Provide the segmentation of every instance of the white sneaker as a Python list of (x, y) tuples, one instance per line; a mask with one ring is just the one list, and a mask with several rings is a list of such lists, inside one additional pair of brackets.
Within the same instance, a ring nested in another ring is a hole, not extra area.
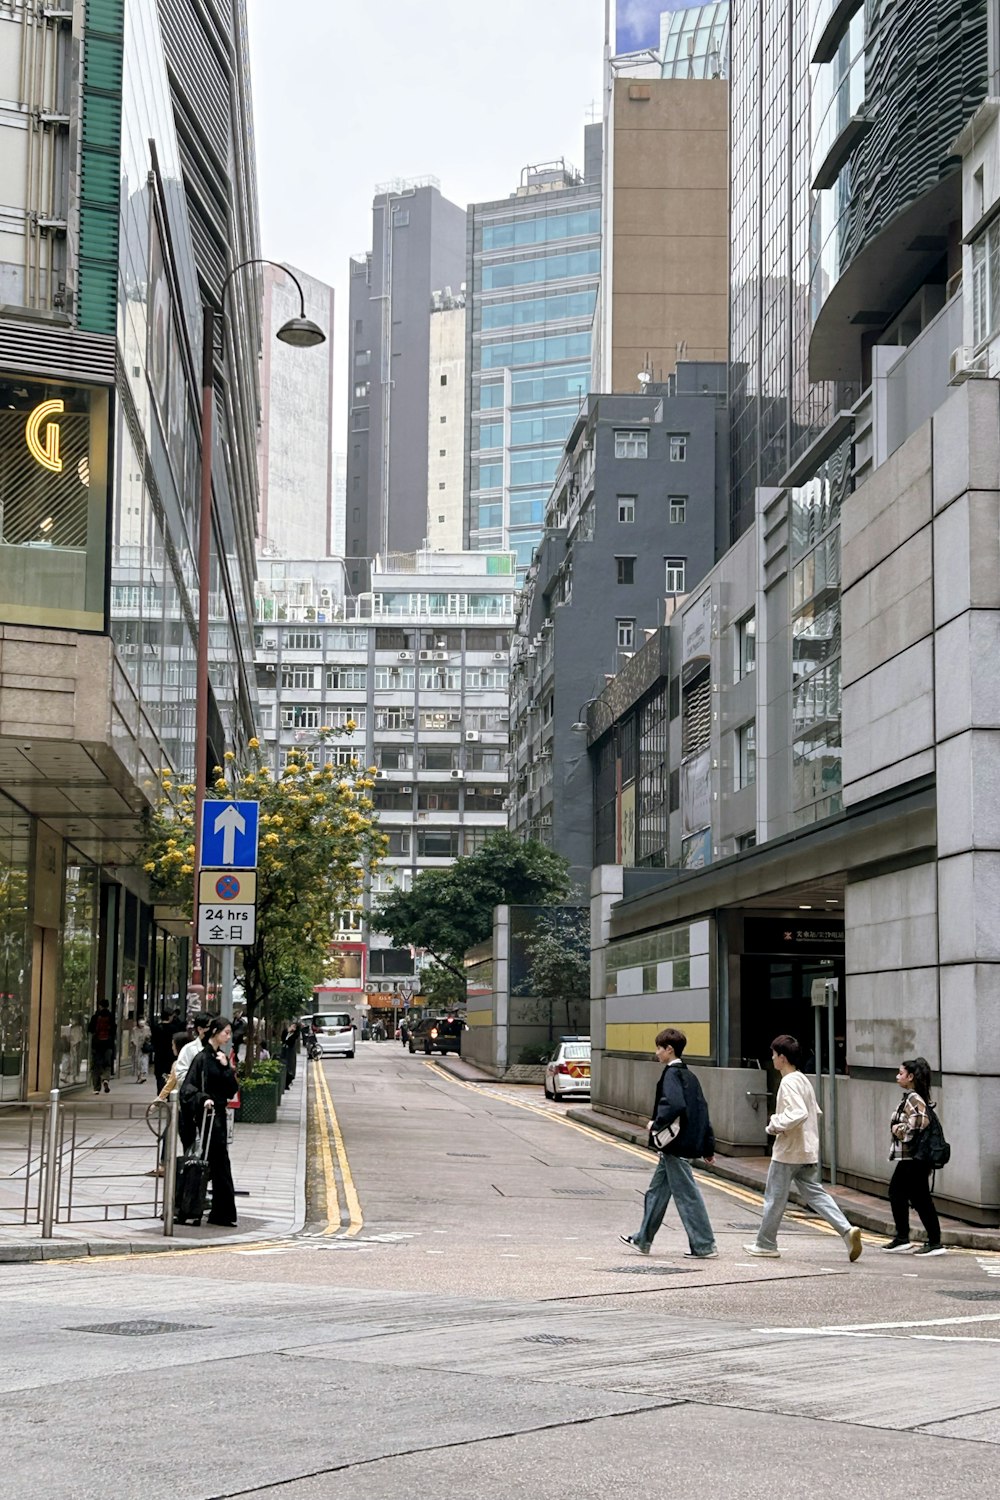
[(744, 1245), (743, 1248), (746, 1252), (752, 1255), (763, 1258), (780, 1258), (780, 1252), (776, 1249), (771, 1249), (760, 1247), (755, 1244), (750, 1245)]
[(650, 1252), (650, 1247), (639, 1243), (631, 1236), (623, 1235), (619, 1235), (619, 1239), (622, 1244), (642, 1255), (648, 1256)]
[(845, 1237), (848, 1248), (849, 1256), (849, 1260), (853, 1263), (860, 1257), (863, 1248), (860, 1228), (853, 1226)]
[(696, 1259), (709, 1259), (718, 1258), (719, 1252), (717, 1248), (714, 1248), (707, 1252), (697, 1253), (690, 1250), (683, 1252), (683, 1258)]

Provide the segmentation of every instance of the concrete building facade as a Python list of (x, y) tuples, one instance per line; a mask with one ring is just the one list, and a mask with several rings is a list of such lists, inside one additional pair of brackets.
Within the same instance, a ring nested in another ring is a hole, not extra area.
[(458, 552), (463, 548), (463, 516), (465, 376), (465, 290), (454, 290), (449, 293), (436, 291), (432, 296), (430, 330), (430, 363), (428, 389), (428, 469), (426, 542), (431, 551)]
[(350, 263), (346, 557), (350, 558), (349, 577), (354, 589), (367, 587), (367, 559), (393, 551), (417, 550), (427, 536), (428, 431), (431, 309), (433, 292), (446, 287), (457, 293), (465, 278), (466, 212), (444, 198), (434, 178), (394, 182), (377, 190), (373, 203), (371, 251)]
[(262, 267), (263, 297), (261, 358), (261, 420), (258, 440), (259, 514), (257, 549), (260, 555), (295, 557), (324, 557), (335, 551), (333, 420), (334, 361), (334, 289), (296, 268), (292, 268), (304, 291), (307, 315), (326, 332), (326, 342), (310, 350), (295, 349), (276, 340), (276, 331), (285, 321), (300, 314), (299, 293), (289, 275), (277, 266)]

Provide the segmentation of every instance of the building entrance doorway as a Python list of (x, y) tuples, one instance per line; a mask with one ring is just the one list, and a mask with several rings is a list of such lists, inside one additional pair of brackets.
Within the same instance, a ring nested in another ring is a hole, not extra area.
[[(839, 979), (838, 998), (834, 1016), (835, 1070), (841, 1074), (846, 1069), (846, 1018), (843, 958), (816, 956), (790, 958), (773, 955), (743, 954), (741, 961), (741, 1036), (745, 1058), (757, 1060), (766, 1069), (771, 1069), (770, 1042), (777, 1034), (786, 1033), (796, 1037), (803, 1049), (802, 1070), (811, 1073), (816, 1071), (814, 1048), (814, 1010), (811, 1003), (812, 985), (815, 980)], [(829, 1072), (829, 1058), (826, 1011), (822, 1013), (820, 1070)]]

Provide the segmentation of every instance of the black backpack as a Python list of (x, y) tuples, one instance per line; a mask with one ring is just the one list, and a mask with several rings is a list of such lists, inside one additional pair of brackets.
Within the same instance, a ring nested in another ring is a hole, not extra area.
[(934, 1108), (926, 1103), (929, 1120), (928, 1126), (918, 1132), (910, 1143), (910, 1158), (925, 1163), (935, 1171), (947, 1165), (951, 1155), (951, 1149), (945, 1137), (940, 1121)]

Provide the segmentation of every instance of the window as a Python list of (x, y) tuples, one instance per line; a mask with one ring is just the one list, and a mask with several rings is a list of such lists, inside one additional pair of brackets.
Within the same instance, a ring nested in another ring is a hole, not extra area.
[(447, 453), (447, 449), (441, 448), (443, 449), (439, 449), (439, 457), (446, 457)]
[(421, 770), (440, 771), (449, 771), (457, 766), (457, 750), (446, 746), (432, 746), (424, 748), (420, 751), (419, 765)]
[(319, 729), (321, 720), (321, 711), (319, 705), (308, 705), (301, 704), (282, 707), (281, 712), (281, 728), (298, 728)]
[(364, 367), (370, 365), (371, 361), (371, 349), (360, 349), (355, 351), (354, 361), (356, 367)]
[(370, 390), (370, 382), (359, 382), (354, 385), (354, 400), (364, 400), (369, 396)]
[(422, 790), (418, 791), (417, 805), (420, 811), (459, 811), (459, 798), (457, 790)]
[(446, 482), (442, 481), (438, 484), (439, 491), (445, 490), (446, 486)]
[(376, 691), (412, 691), (415, 684), (415, 671), (414, 667), (375, 666), (374, 685)]
[(670, 495), (668, 499), (669, 507), (669, 524), (680, 524), (686, 522), (686, 497), (682, 496)]
[(288, 666), (281, 669), (281, 688), (286, 689), (313, 689), (318, 685), (317, 678), (319, 668), (312, 666)]
[(441, 387), (446, 387), (448, 383), (448, 379), (447, 374), (442, 374), (440, 377), (440, 383)]
[(972, 286), (973, 342), (977, 347), (994, 333), (1000, 325), (1000, 220), (995, 219), (972, 245)]
[(353, 519), (354, 523), (359, 524), (361, 519), (360, 507), (353, 507)]
[(667, 558), (665, 564), (665, 592), (669, 595), (685, 592), (686, 560), (681, 558)]
[(323, 709), (324, 723), (332, 727), (341, 727), (345, 728), (352, 723), (356, 729), (364, 729), (366, 724), (366, 708), (356, 708), (333, 706)]
[(367, 686), (367, 670), (363, 668), (327, 667), (326, 672), (326, 688), (333, 690), (365, 690)]
[(445, 515), (439, 514), (438, 517), (438, 523), (443, 524), (446, 519)]
[(618, 519), (619, 523), (633, 523), (635, 519), (636, 496), (618, 495)]
[(441, 415), (439, 419), (441, 424), (445, 424), (447, 421), (447, 415)]
[(615, 459), (646, 459), (648, 450), (648, 432), (641, 430), (615, 430)]
[(438, 666), (420, 666), (419, 685), (422, 691), (444, 691), (455, 692), (461, 689), (461, 673), (459, 667), (451, 668), (442, 664)]
[(479, 667), (467, 667), (466, 672), (466, 686), (468, 691), (497, 690), (506, 690), (508, 686), (508, 668), (504, 666), (483, 666)]
[(322, 636), (317, 632), (293, 629), (285, 632), (284, 639), (284, 646), (286, 650), (321, 651), (322, 647)]
[(412, 749), (408, 747), (398, 746), (385, 746), (375, 750), (376, 763), (381, 769), (407, 771), (412, 770)]
[(674, 462), (685, 462), (687, 455), (687, 434), (670, 434), (669, 439), (669, 461)]
[(635, 557), (620, 556), (615, 558), (617, 581), (618, 585), (632, 585), (634, 581), (634, 569)]
[(754, 784), (756, 780), (756, 764), (755, 721), (751, 720), (736, 731), (736, 753), (734, 769), (734, 789), (738, 790)]
[(736, 848), (739, 853), (756, 847), (756, 832), (750, 832), (737, 837), (736, 842)]
[(734, 628), (735, 635), (734, 650), (734, 683), (755, 670), (755, 614), (751, 612), (738, 621)]
[(355, 320), (354, 328), (356, 337), (363, 336), (363, 319), (359, 318)]
[(617, 645), (619, 649), (633, 649), (635, 637), (635, 619), (616, 619)]

